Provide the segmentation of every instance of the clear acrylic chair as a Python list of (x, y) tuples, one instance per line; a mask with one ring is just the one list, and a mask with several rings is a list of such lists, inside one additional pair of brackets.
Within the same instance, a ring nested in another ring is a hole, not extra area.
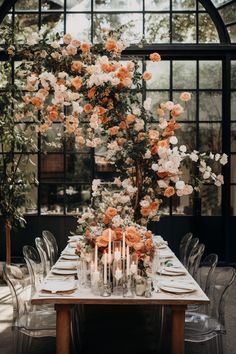
[(183, 265), (186, 266), (187, 262), (186, 264), (187, 251), (191, 240), (193, 236), (194, 235), (190, 232), (188, 233), (186, 233), (181, 239), (179, 247), (179, 258)]
[(204, 307), (204, 311), (195, 313), (196, 312), (186, 312), (185, 323), (185, 341), (193, 343), (204, 343), (208, 346), (207, 350), (211, 349), (212, 353), (223, 354), (222, 335), (226, 334), (225, 323), (225, 304), (229, 291), (229, 290), (235, 279), (236, 273), (235, 269), (231, 267), (225, 267), (223, 268), (216, 268), (215, 276), (210, 287), (211, 290), (209, 294), (210, 304)]
[(51, 268), (50, 257), (48, 253), (47, 245), (46, 244), (43, 238), (37, 237), (35, 239), (35, 244), (40, 256), (41, 261), (43, 265), (44, 271), (44, 277), (48, 274)]
[(58, 245), (56, 239), (53, 234), (49, 231), (48, 230), (44, 230), (43, 232), (42, 230), (42, 236), (47, 246), (50, 258), (50, 263), (51, 267), (55, 264), (58, 258)]
[(197, 246), (199, 242), (199, 238), (194, 238), (196, 237), (192, 238), (189, 244), (186, 254), (186, 267), (188, 270), (189, 264), (189, 257), (190, 257), (193, 252), (194, 254), (194, 250)]
[(31, 280), (31, 284), (34, 289), (32, 290), (36, 290), (38, 288), (39, 284), (41, 284), (44, 278), (44, 265), (41, 260), (40, 256), (38, 252), (33, 246), (25, 245), (23, 248), (23, 254), (27, 265)]
[(197, 276), (197, 272), (199, 268), (200, 262), (203, 255), (205, 249), (205, 245), (201, 243), (198, 243), (192, 250), (188, 258), (188, 271), (196, 280)]
[(37, 310), (31, 305), (31, 286), (25, 286), (24, 279), (20, 278), (17, 269), (19, 267), (8, 265), (4, 265), (3, 270), (3, 275), (6, 282), (10, 289), (13, 306), (13, 319), (12, 328), (14, 336), (15, 346), (15, 354), (30, 353), (30, 349), (33, 338), (48, 337), (56, 337), (56, 313), (48, 312)]

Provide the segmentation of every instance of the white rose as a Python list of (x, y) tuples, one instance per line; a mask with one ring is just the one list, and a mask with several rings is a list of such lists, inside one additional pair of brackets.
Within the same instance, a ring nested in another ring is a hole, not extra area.
[(221, 158), (219, 162), (223, 165), (225, 165), (228, 161), (228, 156), (224, 153)]
[(176, 136), (171, 136), (169, 142), (170, 140), (170, 143), (174, 145), (178, 143), (178, 140)]
[(180, 180), (181, 181), (177, 181), (175, 185), (176, 189), (183, 190), (185, 186), (185, 182)]
[(184, 153), (188, 150), (187, 149), (185, 145), (181, 145), (179, 148), (180, 151)]
[(152, 99), (150, 97), (148, 98), (144, 101), (143, 106), (145, 110), (150, 110), (151, 108)]
[(158, 169), (158, 164), (152, 164), (151, 168), (152, 168), (153, 171), (157, 171)]

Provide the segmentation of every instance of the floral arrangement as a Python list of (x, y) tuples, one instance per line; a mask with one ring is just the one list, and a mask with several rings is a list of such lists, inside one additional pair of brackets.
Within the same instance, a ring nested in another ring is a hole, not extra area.
[[(25, 80), (25, 92), (16, 119), (34, 119), (38, 125), (38, 132), (42, 135), (51, 128), (54, 122), (59, 121), (64, 123), (65, 138), (73, 137), (77, 146), (95, 148), (105, 147), (104, 158), (106, 162), (113, 165), (115, 170), (121, 176), (114, 179), (113, 190), (104, 187), (98, 179), (93, 182), (93, 206), (78, 217), (78, 230), (85, 235), (83, 243), (78, 245), (78, 253), (82, 248), (91, 247), (97, 244), (102, 254), (108, 245), (108, 229), (112, 229), (112, 240), (120, 240), (124, 232), (126, 242), (142, 261), (148, 262), (153, 254), (153, 246), (152, 233), (146, 229), (149, 221), (158, 221), (161, 213), (162, 200), (175, 195), (179, 197), (191, 194), (202, 181), (213, 181), (216, 186), (221, 186), (224, 177), (214, 169), (217, 162), (223, 165), (228, 162), (226, 154), (200, 153), (196, 151), (188, 151), (185, 145), (179, 145), (176, 131), (181, 127), (178, 120), (184, 111), (184, 107), (191, 98), (191, 93), (183, 92), (180, 96), (181, 104), (170, 101), (160, 103), (157, 110), (153, 113), (151, 99), (147, 98), (143, 103), (140, 97), (140, 90), (145, 83), (152, 79), (152, 73), (148, 71), (140, 72), (138, 61), (134, 58), (123, 60), (122, 53), (128, 44), (120, 40), (120, 33), (104, 30), (104, 42), (97, 44), (82, 42), (67, 34), (50, 42), (45, 34), (31, 36), (21, 48), (8, 47), (7, 51), (10, 56), (18, 55), (24, 58), (23, 67), (19, 68), (17, 75)], [(195, 174), (187, 180), (183, 173), (183, 167), (190, 162), (196, 165)], [(152, 53), (148, 59), (157, 64), (162, 59), (158, 53)], [(29, 71), (27, 60), (31, 62)]]

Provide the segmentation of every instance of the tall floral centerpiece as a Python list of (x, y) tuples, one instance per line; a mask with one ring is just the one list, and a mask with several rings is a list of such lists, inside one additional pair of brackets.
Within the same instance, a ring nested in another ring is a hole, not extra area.
[[(11, 55), (17, 54), (32, 62), (31, 70), (18, 71), (26, 80), (26, 92), (23, 97), (22, 116), (36, 119), (38, 131), (42, 135), (52, 127), (53, 122), (61, 120), (64, 124), (64, 138), (73, 137), (77, 147), (104, 148), (104, 161), (113, 166), (118, 176), (110, 186), (105, 187), (101, 180), (94, 180), (92, 187), (93, 191), (93, 200), (90, 208), (78, 217), (78, 230), (84, 235), (84, 239), (78, 244), (78, 254), (84, 253), (89, 249), (96, 248), (101, 256), (109, 250), (110, 242), (122, 241), (124, 246), (129, 248), (129, 253), (137, 255), (139, 267), (145, 267), (150, 263), (154, 250), (152, 234), (147, 228), (148, 221), (158, 221), (161, 214), (162, 199), (175, 195), (179, 197), (191, 194), (201, 181), (213, 181), (216, 186), (222, 186), (223, 176), (214, 172), (213, 167), (217, 162), (223, 165), (227, 162), (227, 156), (208, 152), (188, 151), (187, 147), (178, 143), (177, 130), (181, 128), (178, 120), (184, 111), (184, 107), (191, 98), (191, 93), (183, 92), (180, 96), (180, 102), (169, 101), (161, 103), (153, 113), (151, 97), (144, 100), (140, 97), (140, 91), (152, 77), (152, 73), (148, 71), (141, 72), (138, 61), (134, 58), (122, 58), (122, 53), (128, 44), (120, 40), (120, 33), (104, 30), (104, 43), (92, 44), (78, 40), (67, 34), (50, 42), (44, 32), (27, 38), (27, 43), (21, 48), (11, 47)], [(192, 162), (196, 167), (195, 174), (187, 179), (183, 172), (183, 167)], [(153, 63), (157, 63), (162, 59), (158, 53), (152, 53), (149, 58)]]

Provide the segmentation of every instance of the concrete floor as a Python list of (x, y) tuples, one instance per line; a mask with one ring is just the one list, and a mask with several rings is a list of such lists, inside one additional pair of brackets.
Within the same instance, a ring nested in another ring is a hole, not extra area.
[[(0, 283), (0, 354), (14, 354), (14, 346), (11, 328), (12, 310), (11, 297), (8, 288), (4, 283)], [(227, 333), (224, 339), (224, 352), (219, 354), (236, 354), (236, 281), (231, 288), (226, 306), (226, 325)], [(29, 354), (42, 354), (44, 350), (46, 354), (55, 354), (55, 338), (47, 338), (42, 340), (44, 341), (38, 339), (34, 340)], [(208, 353), (209, 350), (200, 345), (194, 346), (186, 346), (186, 354), (199, 354)], [(99, 344), (93, 352), (89, 349), (85, 349), (82, 354), (100, 354), (105, 353)], [(136, 350), (129, 350), (129, 354), (148, 354), (147, 351), (142, 350), (137, 353)], [(91, 332), (87, 334), (91, 341), (93, 333)], [(110, 354), (114, 354), (116, 352), (114, 347), (110, 352)], [(161, 354), (167, 354), (168, 350), (164, 350)], [(127, 354), (123, 352), (119, 354)], [(104, 334), (104, 328), (103, 330), (103, 336)], [(211, 350), (211, 354), (214, 354)]]

